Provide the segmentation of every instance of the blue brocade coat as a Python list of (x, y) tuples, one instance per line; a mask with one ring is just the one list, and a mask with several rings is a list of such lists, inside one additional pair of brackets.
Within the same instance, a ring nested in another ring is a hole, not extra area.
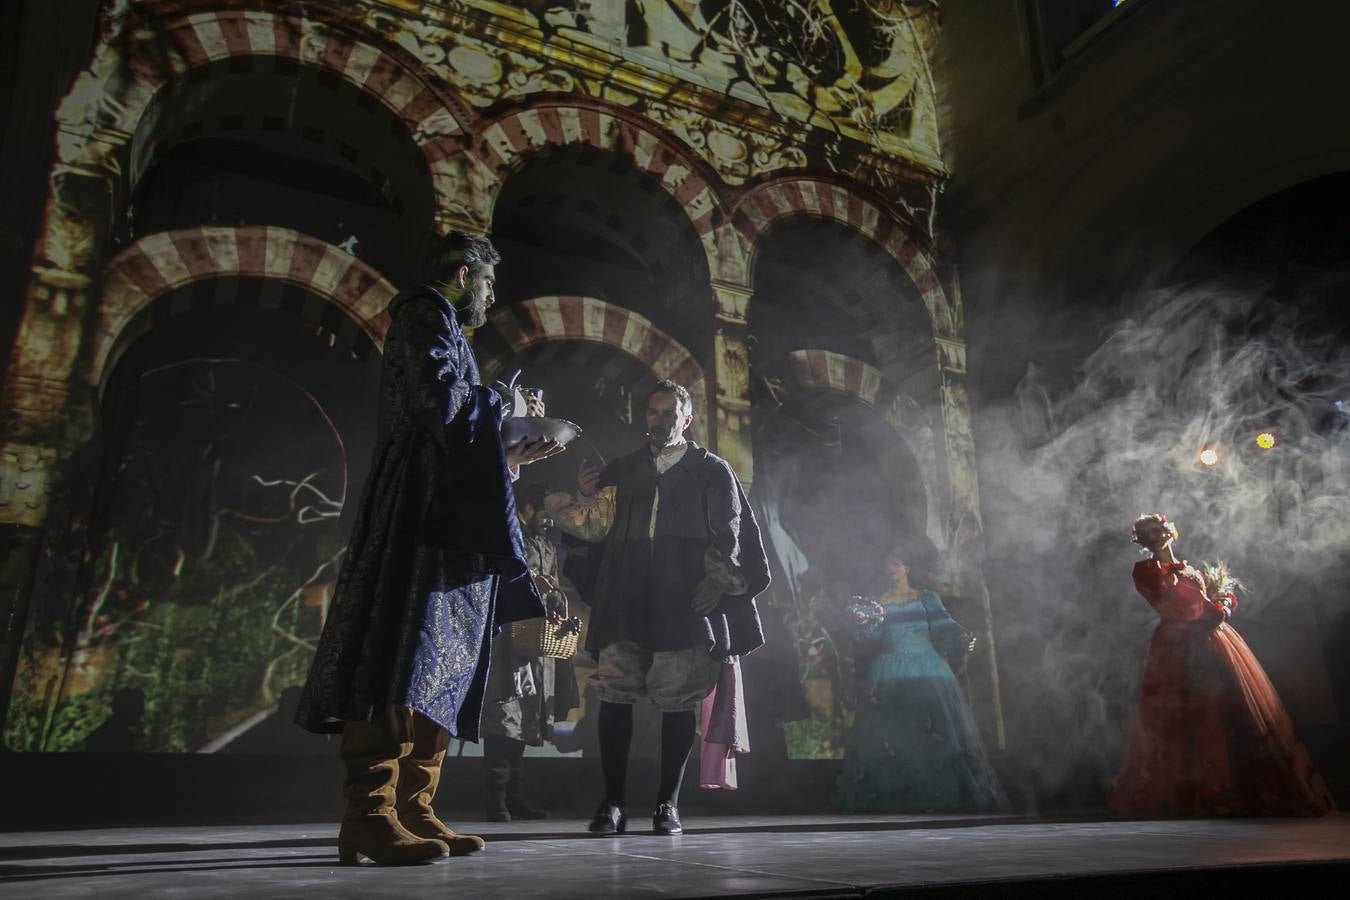
[(525, 554), (499, 430), (503, 409), (496, 393), (482, 385), (476, 362), (448, 301), (430, 287), (401, 292), (390, 304), (391, 325), (385, 340), (376, 448), (332, 601), (295, 720), (311, 732), (340, 732), (343, 721), (372, 719), (390, 705), (410, 706), (465, 740), (477, 740), (492, 633), (503, 623), (543, 615), (542, 604), (526, 572)]

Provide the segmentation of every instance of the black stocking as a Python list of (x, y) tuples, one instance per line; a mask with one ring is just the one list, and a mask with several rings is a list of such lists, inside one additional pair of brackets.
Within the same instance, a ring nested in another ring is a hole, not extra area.
[(664, 712), (662, 720), (661, 743), (661, 777), (657, 800), (658, 804), (668, 803), (677, 806), (679, 794), (686, 766), (695, 738), (695, 715), (693, 710), (678, 712)]
[(632, 705), (607, 702), (601, 702), (598, 720), (598, 732), (607, 803), (618, 806), (624, 806), (626, 777), (633, 726), (633, 714)]

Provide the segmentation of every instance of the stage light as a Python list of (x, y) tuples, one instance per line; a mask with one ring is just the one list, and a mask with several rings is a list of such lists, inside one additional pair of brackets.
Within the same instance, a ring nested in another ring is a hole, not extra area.
[(1268, 450), (1274, 447), (1276, 443), (1276, 437), (1274, 433), (1268, 431), (1259, 433), (1255, 438), (1255, 442), (1258, 447), (1264, 450)]
[(1212, 467), (1218, 464), (1219, 458), (1218, 452), (1212, 448), (1205, 448), (1199, 454), (1199, 462), (1207, 467)]

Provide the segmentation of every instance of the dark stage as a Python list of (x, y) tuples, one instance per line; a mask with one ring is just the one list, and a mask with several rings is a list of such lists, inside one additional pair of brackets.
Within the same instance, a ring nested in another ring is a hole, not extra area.
[(233, 827), (132, 828), (0, 834), (0, 895), (18, 897), (276, 897), (639, 897), (1034, 896), (1038, 897), (1169, 896), (1223, 890), (1226, 896), (1320, 894), (1308, 890), (1350, 874), (1350, 819), (1121, 822), (951, 818), (807, 816), (691, 819), (686, 835), (669, 839), (636, 832), (615, 839), (585, 836), (581, 819), (483, 826), (490, 847), (482, 854), (404, 869), (339, 868), (333, 850), (336, 824)]

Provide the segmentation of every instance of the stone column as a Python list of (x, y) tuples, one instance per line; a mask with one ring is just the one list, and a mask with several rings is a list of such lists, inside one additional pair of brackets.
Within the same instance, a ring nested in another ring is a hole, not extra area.
[(437, 206), (434, 216), (437, 232), (441, 235), (453, 229), (472, 234), (486, 234), (490, 230), (496, 197), (501, 187), (500, 177), (480, 161), (468, 146), (466, 137), (463, 149), (431, 164), (431, 175), (437, 199)]
[(966, 349), (964, 341), (955, 337), (937, 337), (936, 341), (940, 376), (939, 392), (946, 449), (947, 473), (950, 518), (947, 552), (948, 568), (960, 596), (974, 600), (983, 615), (978, 631), (983, 645), (981, 654), (987, 661), (987, 688), (975, 690), (980, 694), (989, 693), (983, 698), (990, 714), (989, 724), (999, 750), (1006, 747), (996, 649), (993, 634), (991, 597), (983, 574), (984, 540), (970, 406), (966, 383)]
[(746, 314), (752, 290), (748, 287), (714, 279), (711, 283), (715, 302), (714, 367), (715, 421), (708, 430), (715, 451), (730, 463), (748, 491), (753, 481), (753, 464), (750, 409), (750, 380)]
[(92, 481), (71, 477), (74, 461), (91, 440), (95, 418), (95, 373), (82, 372), (83, 339), (95, 276), (104, 242), (111, 182), (104, 172), (71, 166), (56, 167), (41, 246), (27, 289), (24, 307), (0, 397), (0, 559), (5, 560), (0, 568), (0, 727), (6, 718), (20, 651), (31, 610), (43, 602), (70, 603), (82, 564), (84, 530), (92, 495)]

